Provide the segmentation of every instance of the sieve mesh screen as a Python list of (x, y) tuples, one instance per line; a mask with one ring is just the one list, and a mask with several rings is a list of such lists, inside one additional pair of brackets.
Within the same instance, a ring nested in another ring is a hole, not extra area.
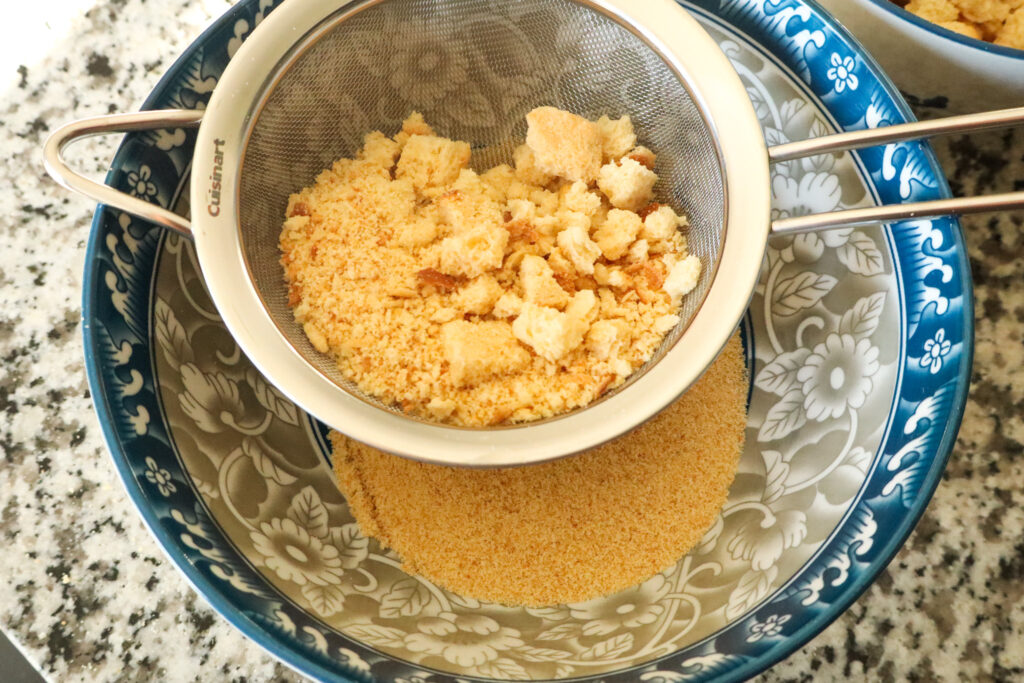
[(337, 368), (334, 359), (316, 351), (293, 318), (279, 261), (278, 240), (289, 195), (313, 183), (318, 173), (339, 158), (355, 156), (365, 134), (375, 129), (393, 135), (410, 112), (418, 109), (440, 135), (470, 142), (476, 171), (511, 162), (513, 148), (526, 137), (525, 115), (536, 106), (551, 105), (588, 117), (631, 115), (639, 142), (657, 153), (657, 199), (689, 215), (688, 249), (702, 260), (703, 270), (698, 288), (684, 298), (681, 320), (649, 362), (632, 376), (636, 379), (675, 343), (701, 304), (713, 278), (725, 229), (723, 182), (714, 138), (687, 90), (664, 60), (633, 32), (581, 0), (523, 0), (513, 3), (494, 3), (490, 0), (384, 0), (348, 5), (299, 42), (270, 78), (255, 106), (239, 178), (239, 231), (251, 277), (274, 322), (307, 362), (346, 391), (385, 409), (393, 409), (360, 392)]

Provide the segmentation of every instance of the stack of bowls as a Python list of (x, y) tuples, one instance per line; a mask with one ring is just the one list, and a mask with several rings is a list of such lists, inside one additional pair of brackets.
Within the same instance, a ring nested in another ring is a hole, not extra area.
[(936, 113), (968, 113), (1019, 106), (1024, 102), (1024, 50), (1001, 46), (965, 36), (927, 21), (889, 0), (820, 0), (865, 46), (905, 95), (910, 103), (922, 107), (919, 111), (942, 110)]

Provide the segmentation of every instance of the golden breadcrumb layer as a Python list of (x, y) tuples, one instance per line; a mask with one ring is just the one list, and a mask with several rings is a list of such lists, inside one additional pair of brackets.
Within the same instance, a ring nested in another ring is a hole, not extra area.
[(699, 382), (670, 407), (628, 435), (577, 456), (521, 468), (481, 470), (428, 465), (380, 452), (332, 431), (334, 467), (338, 482), (363, 532), (398, 552), (408, 572), (419, 574), (460, 595), (512, 605), (540, 606), (585, 600), (627, 588), (674, 564), (699, 541), (724, 505), (743, 449), (748, 382), (739, 336), (735, 337)]
[(315, 183), (290, 197), (279, 243), (293, 313), (316, 349), (334, 356), (342, 373), (366, 393), (418, 416), (459, 425), (481, 426), (541, 419), (584, 405), (620, 383), (648, 360), (677, 320), (681, 298), (697, 284), (701, 261), (689, 255), (682, 231), (688, 222), (670, 207), (653, 203), (655, 155), (637, 144), (630, 118), (590, 120), (546, 106), (529, 113), (527, 143), (515, 149), (514, 166), (500, 165), (480, 175), (470, 169), (470, 145), (437, 136), (419, 114), (412, 114), (395, 137), (370, 132), (357, 158), (340, 160), (317, 177)]

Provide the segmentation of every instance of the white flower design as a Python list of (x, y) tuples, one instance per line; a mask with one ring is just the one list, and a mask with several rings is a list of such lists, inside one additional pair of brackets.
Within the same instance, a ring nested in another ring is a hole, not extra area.
[(153, 198), (157, 193), (157, 188), (155, 184), (151, 179), (152, 172), (148, 165), (141, 165), (138, 171), (130, 171), (127, 176), (127, 180), (130, 186), (130, 194), (147, 200)]
[(818, 172), (804, 174), (799, 180), (781, 174), (773, 175), (772, 180), (772, 219), (826, 213), (831, 212), (839, 206), (842, 194), (839, 176), (830, 173)]
[(265, 566), (273, 571), (282, 579), (303, 586), (310, 584), (322, 586), (340, 584), (343, 573), (342, 565), (338, 550), (334, 545), (326, 544), (290, 519), (275, 518), (270, 521), (261, 523), (258, 531), (251, 531), (250, 537)]
[(768, 515), (761, 522), (751, 521), (742, 526), (730, 540), (726, 547), (732, 558), (750, 562), (752, 570), (759, 571), (768, 570), (774, 566), (785, 550), (798, 546), (807, 535), (806, 516), (801, 510), (785, 510), (778, 513)]
[(621, 628), (635, 628), (652, 623), (666, 610), (660, 602), (669, 591), (669, 586), (662, 574), (657, 574), (646, 581), (636, 586), (608, 596), (570, 605), (570, 613), (573, 618), (589, 620), (582, 627), (583, 634), (589, 636), (601, 636), (610, 634)]
[(791, 620), (791, 615), (771, 615), (762, 622), (756, 622), (750, 626), (751, 635), (745, 640), (750, 643), (757, 642), (763, 638), (776, 636), (780, 634), (782, 630), (782, 625)]
[(206, 432), (213, 433), (224, 431), (228, 425), (235, 425), (243, 412), (238, 386), (236, 382), (220, 372), (212, 374), (205, 373), (192, 363), (186, 363), (180, 366), (181, 378), (185, 391), (178, 395), (180, 406), (196, 423), (199, 428)]
[(177, 489), (171, 478), (170, 474), (166, 469), (160, 468), (152, 457), (147, 457), (145, 461), (147, 468), (145, 475), (147, 480), (151, 483), (157, 486), (158, 490), (162, 496), (167, 497)]
[(945, 338), (945, 330), (940, 328), (937, 332), (934, 338), (926, 340), (924, 347), (925, 355), (919, 360), (921, 367), (929, 369), (930, 374), (937, 374), (941, 369), (943, 365), (943, 358), (949, 354), (952, 347), (951, 342)]
[(806, 265), (813, 263), (819, 260), (824, 253), (825, 243), (816, 233), (810, 232), (791, 236), (775, 238), (772, 242), (772, 247), (777, 249), (782, 260), (787, 263), (797, 262)]
[(418, 633), (408, 634), (405, 638), (405, 645), (412, 652), (441, 656), (448, 662), (463, 667), (479, 666), (497, 659), (500, 653), (524, 645), (518, 630), (502, 626), (493, 619), (483, 615), (463, 614), (459, 615), (449, 612), (441, 612), (438, 616), (421, 618), (417, 622)]
[(834, 88), (837, 93), (841, 93), (848, 88), (852, 91), (857, 90), (859, 83), (859, 79), (853, 72), (856, 66), (854, 58), (850, 56), (843, 58), (837, 53), (832, 53), (830, 60), (831, 66), (828, 70), (826, 75), (834, 84)]
[(818, 421), (841, 417), (849, 408), (858, 409), (862, 407), (873, 386), (871, 377), (879, 371), (879, 350), (866, 339), (858, 340), (850, 334), (832, 333), (814, 348), (797, 374), (797, 381), (801, 383), (807, 416)]

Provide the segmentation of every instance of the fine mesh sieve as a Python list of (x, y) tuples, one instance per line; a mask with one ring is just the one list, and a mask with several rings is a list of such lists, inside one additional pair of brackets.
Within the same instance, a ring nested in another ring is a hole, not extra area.
[[(657, 413), (696, 381), (734, 332), (754, 289), (769, 236), (903, 219), (1024, 207), (1024, 192), (863, 208), (770, 221), (769, 163), (938, 134), (1007, 126), (1024, 120), (1024, 108), (848, 132), (767, 148), (754, 109), (732, 64), (701, 26), (673, 0), (525, 0), (503, 3), (477, 0), (287, 0), (258, 25), (225, 68), (205, 111), (170, 110), (110, 115), (67, 124), (51, 134), (43, 154), (48, 172), (65, 187), (193, 237), (208, 292), (240, 348), (277, 388), (311, 414), (355, 439), (397, 454), (448, 465), (509, 466), (539, 462), (587, 449), (619, 436)], [(361, 394), (340, 375), (333, 360), (314, 351), (288, 309), (277, 243), (289, 194), (311, 183), (320, 170), (356, 152), (368, 130), (394, 132), (409, 111), (419, 110), (441, 135), (471, 142), (478, 171), (510, 159), (514, 145), (525, 137), (524, 115), (537, 105), (552, 105), (589, 117), (631, 115), (641, 142), (658, 153), (658, 199), (689, 215), (688, 247), (704, 264), (700, 284), (685, 298), (681, 320), (652, 358), (617, 391), (567, 415), (514, 428), (463, 429), (415, 420)], [(192, 159), (191, 220), (78, 175), (63, 161), (62, 150), (75, 139), (102, 133), (200, 125)]]
[(319, 172), (340, 158), (355, 156), (367, 131), (378, 129), (393, 135), (410, 111), (419, 110), (440, 135), (471, 143), (474, 167), (481, 172), (498, 163), (511, 163), (513, 148), (526, 137), (525, 115), (536, 106), (551, 105), (588, 117), (631, 115), (640, 142), (657, 152), (657, 199), (689, 216), (688, 248), (703, 261), (699, 286), (684, 299), (681, 320), (646, 366), (633, 375), (638, 377), (676, 342), (703, 300), (715, 272), (725, 225), (721, 166), (712, 134), (677, 74), (639, 36), (593, 8), (567, 0), (523, 0), (513, 3), (494, 3), (489, 0), (384, 0), (345, 8), (319, 24), (282, 59), (256, 100), (241, 165), (239, 189), (239, 234), (251, 278), (275, 324), (307, 362), (347, 392), (397, 412), (363, 393), (339, 371), (333, 357), (315, 351), (291, 313), (279, 263), (278, 241), (289, 194), (311, 184)]

